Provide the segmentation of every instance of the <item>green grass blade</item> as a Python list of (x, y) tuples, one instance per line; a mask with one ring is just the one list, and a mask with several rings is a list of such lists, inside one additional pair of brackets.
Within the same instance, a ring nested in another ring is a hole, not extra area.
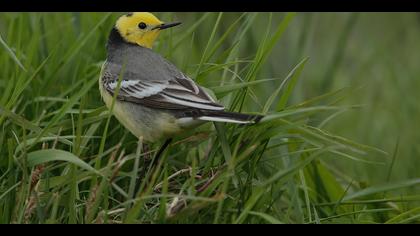
[[(293, 89), (300, 74), (303, 69), (305, 64), (308, 59), (309, 58), (304, 58), (299, 64), (295, 66), (292, 70), (279, 86), (272, 94), (269, 98), (264, 106), (262, 113), (265, 114), (268, 112), (274, 102), (275, 99), (283, 88), (286, 83), (289, 82), (289, 87), (288, 85), (285, 92), (279, 101), (279, 105), (282, 104), (285, 94), (288, 98), (290, 94), (292, 89)], [(287, 96), (286, 93), (290, 93)], [(281, 109), (276, 109), (279, 110), (283, 110)]]
[(27, 70), (23, 65), (11, 48), (10, 48), (4, 40), (0, 34), (0, 44), (2, 45), (9, 55), (13, 60), (23, 71), (27, 72)]
[(251, 215), (257, 216), (263, 219), (269, 223), (272, 224), (284, 224), (284, 222), (279, 221), (279, 220), (272, 216), (262, 212), (249, 211), (248, 214)]
[(363, 197), (379, 193), (395, 190), (411, 187), (420, 184), (420, 179), (415, 179), (405, 180), (401, 181), (388, 183), (374, 186), (370, 187), (364, 189), (350, 194), (343, 198), (343, 201), (348, 201), (354, 199)]
[(283, 110), (286, 106), (291, 94), (294, 89), (301, 74), (305, 65), (309, 58), (305, 58), (293, 69), (286, 79), (288, 81), (290, 77), (290, 81), (288, 84), (286, 88), (277, 105), (276, 111), (277, 110), (278, 111)]
[(71, 163), (84, 169), (99, 175), (101, 175), (99, 172), (78, 157), (73, 154), (72, 153), (61, 150), (51, 149), (47, 149), (45, 150), (40, 150), (29, 153), (28, 154), (27, 161), (28, 159), (28, 165), (31, 167), (45, 163), (55, 161), (63, 161)]

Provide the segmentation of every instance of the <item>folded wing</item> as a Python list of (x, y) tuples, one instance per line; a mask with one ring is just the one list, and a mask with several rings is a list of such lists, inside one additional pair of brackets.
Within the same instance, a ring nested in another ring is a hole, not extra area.
[[(149, 107), (165, 109), (186, 109), (193, 108), (198, 109), (220, 111), (225, 109), (222, 105), (216, 103), (206, 92), (187, 77), (182, 75), (166, 81), (155, 81), (128, 79), (121, 80), (120, 89), (117, 99), (145, 105)], [(114, 94), (118, 87), (118, 80), (115, 76), (105, 73), (103, 77), (108, 77), (108, 79), (103, 79), (105, 89), (112, 94)]]

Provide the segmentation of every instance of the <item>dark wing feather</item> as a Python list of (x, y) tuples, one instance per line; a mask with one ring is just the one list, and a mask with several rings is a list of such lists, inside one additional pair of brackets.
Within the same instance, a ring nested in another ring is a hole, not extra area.
[[(167, 81), (151, 81), (122, 79), (119, 93), (117, 97), (120, 100), (136, 103), (153, 108), (177, 110), (186, 109), (191, 109), (218, 110), (216, 111), (224, 110), (223, 106), (216, 103), (205, 91), (186, 76), (182, 75)], [(118, 76), (112, 76), (109, 72), (104, 74), (103, 81), (103, 85), (107, 91), (113, 94), (118, 85)], [(136, 76), (132, 72), (130, 76)], [(110, 79), (111, 76), (114, 79)]]

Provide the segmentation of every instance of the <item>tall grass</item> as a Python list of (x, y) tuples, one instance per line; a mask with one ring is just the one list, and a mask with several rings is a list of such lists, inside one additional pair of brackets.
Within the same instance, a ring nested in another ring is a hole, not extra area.
[[(301, 31), (299, 45), (304, 45), (311, 31), (299, 25), (317, 25), (307, 23), (320, 15), (267, 13), (158, 13), (159, 18), (182, 20), (183, 26), (162, 34), (154, 50), (166, 56), (200, 84), (211, 89), (218, 100), (231, 110), (267, 115), (260, 123), (252, 126), (218, 123), (205, 125), (177, 137), (154, 166), (151, 162), (161, 143), (150, 144), (147, 148), (118, 123), (104, 106), (97, 87), (100, 68), (106, 56), (105, 45), (109, 31), (119, 14), (90, 13), (4, 13), (0, 15), (0, 60), (3, 69), (0, 75), (0, 223), (346, 223), (405, 223), (418, 222), (418, 202), (420, 198), (414, 188), (420, 181), (416, 176), (406, 176), (396, 180), (392, 178), (403, 141), (389, 148), (376, 143), (362, 144), (332, 132), (331, 126), (357, 128), (356, 124), (343, 118), (350, 114), (360, 114), (367, 111), (363, 102), (351, 98), (360, 91), (359, 85), (338, 86), (333, 83), (340, 74), (340, 65), (345, 63), (345, 47), (361, 16), (350, 16), (335, 44), (333, 60), (340, 58), (340, 63), (334, 62), (323, 72), (327, 77), (317, 80), (321, 89), (311, 95), (300, 92), (312, 75), (304, 72), (315, 63), (302, 47), (286, 55), (278, 52), (289, 46), (292, 36)], [(348, 171), (344, 165), (354, 165), (363, 169), (374, 168), (386, 173), (381, 181), (374, 179), (367, 182), (360, 178), (357, 171)], [(366, 125), (375, 121), (365, 121)]]

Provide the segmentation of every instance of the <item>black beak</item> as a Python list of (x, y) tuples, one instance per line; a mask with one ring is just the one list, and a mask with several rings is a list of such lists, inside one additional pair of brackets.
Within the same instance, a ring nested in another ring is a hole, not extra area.
[(164, 30), (162, 29), (167, 29), (172, 27), (177, 26), (181, 24), (181, 22), (176, 22), (174, 23), (164, 23), (160, 25), (153, 28), (152, 30), (157, 29)]

